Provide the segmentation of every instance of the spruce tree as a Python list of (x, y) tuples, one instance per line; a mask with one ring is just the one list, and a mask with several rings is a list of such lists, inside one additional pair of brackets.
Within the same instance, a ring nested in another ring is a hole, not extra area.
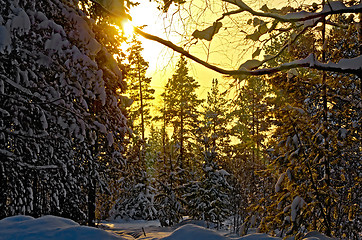
[(17, 214), (28, 214), (34, 216), (48, 214), (59, 215), (83, 222), (88, 221), (89, 225), (94, 225), (95, 199), (97, 189), (105, 189), (109, 180), (105, 173), (109, 162), (121, 162), (124, 135), (127, 130), (125, 113), (119, 106), (128, 100), (119, 94), (125, 89), (122, 73), (106, 47), (113, 37), (97, 31), (97, 23), (89, 18), (90, 14), (84, 6), (89, 3), (76, 1), (63, 2), (59, 1), (1, 1), (0, 24), (2, 39), (0, 50), (0, 96), (1, 100), (0, 107), (2, 116), (0, 122), (0, 150), (1, 160), (0, 165), (1, 217)]
[(187, 203), (188, 214), (194, 219), (203, 220), (207, 222), (209, 227), (209, 223), (215, 224), (219, 230), (221, 226), (222, 222), (230, 216), (231, 208), (230, 195), (232, 188), (228, 182), (230, 174), (218, 165), (217, 154), (213, 149), (208, 148), (203, 152), (204, 156), (204, 162), (202, 166), (201, 178), (188, 184), (187, 193), (183, 195)]
[(110, 214), (112, 218), (132, 219), (141, 220), (153, 220), (157, 218), (157, 212), (155, 204), (155, 189), (151, 186), (151, 182), (147, 171), (143, 161), (140, 160), (139, 155), (142, 146), (139, 141), (134, 141), (127, 152), (127, 163), (122, 171), (123, 173), (118, 185), (119, 191), (119, 197), (115, 202)]
[(157, 195), (156, 198), (158, 214), (158, 218), (162, 226), (171, 226), (178, 223), (182, 218), (184, 211), (181, 188), (180, 174), (183, 174), (183, 170), (179, 166), (179, 161), (177, 161), (177, 150), (174, 144), (169, 137), (167, 130), (170, 124), (169, 121), (168, 112), (166, 108), (166, 91), (161, 95), (162, 103), (158, 109), (162, 116), (156, 116), (155, 120), (161, 121), (162, 125), (161, 130), (161, 148), (160, 157), (155, 164), (158, 170), (156, 176)]

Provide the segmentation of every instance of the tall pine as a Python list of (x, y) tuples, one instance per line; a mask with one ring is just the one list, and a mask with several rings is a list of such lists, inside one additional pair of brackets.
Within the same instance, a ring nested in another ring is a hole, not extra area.
[[(202, 101), (198, 99), (195, 91), (199, 86), (193, 77), (188, 76), (187, 62), (184, 56), (181, 56), (174, 74), (168, 81), (165, 87), (165, 91), (161, 95), (163, 103), (160, 109), (161, 115), (158, 119), (162, 121), (162, 162), (158, 177), (159, 195), (158, 193), (159, 215), (160, 220), (163, 225), (172, 225), (180, 221), (184, 213), (184, 202), (182, 198), (183, 192), (183, 184), (189, 180), (195, 167), (195, 156), (193, 151), (195, 142), (195, 137), (192, 133), (198, 120), (198, 107)], [(172, 135), (168, 142), (167, 129), (172, 129)]]
[(165, 107), (165, 117), (167, 122), (172, 126), (173, 130), (172, 139), (178, 150), (178, 156), (177, 156), (180, 167), (191, 170), (192, 166), (191, 157), (192, 159), (191, 151), (193, 142), (192, 130), (194, 129), (199, 117), (199, 112), (198, 108), (202, 101), (197, 96), (196, 91), (199, 85), (193, 77), (189, 76), (187, 65), (187, 61), (182, 55), (176, 67), (176, 71), (166, 84), (164, 93), (161, 95), (164, 99)]

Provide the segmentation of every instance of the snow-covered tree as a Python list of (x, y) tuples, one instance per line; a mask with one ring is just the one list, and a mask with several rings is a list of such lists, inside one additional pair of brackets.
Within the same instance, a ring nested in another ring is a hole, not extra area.
[[(110, 212), (111, 217), (115, 218), (143, 220), (153, 220), (157, 218), (157, 211), (155, 205), (155, 189), (151, 185), (149, 178), (146, 171), (142, 170), (142, 168), (133, 168), (135, 169), (126, 168), (125, 177), (122, 178), (120, 184), (118, 185), (121, 192), (120, 197), (116, 200), (114, 205)], [(131, 162), (133, 166), (138, 166), (136, 162)]]
[(80, 7), (89, 2), (69, 1), (2, 1), (0, 12), (0, 108), (1, 112), (0, 129), (0, 165), (1, 217), (17, 214), (27, 214), (35, 216), (50, 214), (65, 216), (80, 221), (88, 219), (89, 225), (94, 223), (95, 198), (97, 189), (106, 189), (108, 177), (104, 174), (109, 162), (120, 163), (122, 159), (124, 134), (128, 131), (126, 118), (120, 106), (127, 105), (127, 98), (120, 95), (117, 90), (124, 91), (125, 87), (121, 70), (105, 46), (113, 38), (98, 31), (96, 21), (89, 17), (89, 11)]
[(206, 221), (207, 222), (216, 224), (219, 229), (223, 221), (230, 216), (231, 208), (230, 195), (232, 187), (228, 184), (229, 173), (220, 167), (217, 163), (217, 153), (210, 148), (204, 151), (204, 163), (202, 167), (201, 179), (189, 183), (186, 192), (183, 197), (187, 203), (187, 209), (188, 213), (192, 218)]
[[(276, 96), (274, 112), (276, 128), (271, 141), (270, 155), (272, 160), (271, 171), (277, 174), (275, 181), (275, 192), (271, 197), (272, 201), (267, 208), (269, 215), (261, 226), (265, 229), (280, 229), (279, 235), (302, 232), (306, 229), (315, 229), (340, 238), (356, 238), (359, 230), (358, 224), (361, 220), (357, 216), (359, 210), (355, 208), (355, 203), (360, 197), (351, 193), (359, 190), (357, 186), (361, 183), (356, 177), (358, 173), (349, 167), (358, 168), (360, 157), (356, 150), (360, 144), (360, 131), (356, 127), (361, 116), (359, 79), (355, 75), (345, 74), (325, 74), (314, 71), (299, 70), (291, 74), (284, 73), (271, 78), (270, 82), (280, 90)], [(357, 35), (354, 27), (343, 29), (336, 27), (331, 29), (330, 33), (325, 35), (325, 41), (319, 41), (318, 33), (311, 33), (307, 39), (301, 38), (290, 53), (290, 56), (283, 55), (279, 57), (291, 58), (295, 55), (307, 55), (308, 49), (314, 49), (315, 45), (325, 45), (329, 48), (320, 48), (320, 55), (324, 56), (325, 60), (334, 60), (343, 57), (353, 57), (358, 55)], [(351, 48), (344, 51), (342, 47), (345, 43), (345, 35), (351, 39), (355, 39), (354, 44), (348, 43)], [(337, 23), (345, 25), (346, 18), (340, 17)], [(313, 44), (307, 45), (302, 44), (305, 39)]]
[[(168, 226), (177, 223), (181, 220), (184, 213), (182, 196), (184, 189), (184, 185), (190, 178), (195, 170), (195, 161), (194, 146), (195, 142), (193, 132), (198, 116), (198, 112), (197, 108), (202, 101), (198, 99), (195, 92), (199, 85), (194, 78), (190, 77), (188, 73), (187, 62), (185, 58), (181, 56), (174, 74), (168, 81), (165, 87), (165, 91), (161, 94), (162, 102), (159, 109), (161, 116), (155, 118), (162, 123), (162, 148), (159, 160), (157, 164), (158, 169), (157, 180), (158, 190), (157, 201), (159, 214), (159, 218), (163, 225)], [(172, 134), (171, 139), (168, 139), (168, 129), (172, 129)]]

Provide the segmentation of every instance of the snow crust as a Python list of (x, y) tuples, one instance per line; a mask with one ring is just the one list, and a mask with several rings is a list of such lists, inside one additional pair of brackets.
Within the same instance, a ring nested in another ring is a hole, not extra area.
[(303, 207), (305, 202), (304, 199), (299, 196), (296, 196), (293, 201), (291, 205), (291, 220), (294, 222), (296, 219), (298, 211)]
[(30, 29), (31, 25), (29, 17), (26, 12), (22, 9), (17, 9), (14, 11), (18, 11), (16, 15), (12, 18), (11, 25), (11, 31), (17, 30), (19, 34), (21, 34), (28, 33)]

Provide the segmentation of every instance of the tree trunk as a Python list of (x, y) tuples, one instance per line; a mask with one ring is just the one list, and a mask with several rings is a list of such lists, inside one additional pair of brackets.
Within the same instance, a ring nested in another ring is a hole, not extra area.
[(2, 209), (0, 212), (0, 219), (7, 217), (7, 213), (8, 211), (6, 210), (7, 204), (6, 205), (7, 199), (7, 189), (8, 183), (6, 177), (5, 178), (6, 174), (4, 171), (6, 171), (4, 166), (0, 166), (0, 192), (1, 190), (0, 199), (0, 209)]
[[(325, 173), (327, 177), (326, 182), (327, 186), (330, 186), (330, 170), (328, 152), (329, 147), (328, 140), (328, 133), (327, 129), (328, 121), (328, 113), (327, 96), (327, 92), (326, 73), (324, 70), (322, 73), (322, 87), (323, 109), (323, 113), (324, 129), (325, 127), (323, 134), (325, 142), (324, 146), (325, 158)], [(325, 221), (326, 227), (326, 234), (331, 237), (331, 221), (330, 214), (331, 206), (331, 201), (329, 198), (326, 204), (326, 213), (325, 211), (326, 217)], [(322, 63), (326, 63), (326, 55), (325, 51), (326, 45), (325, 47), (326, 41), (326, 19), (327, 18), (323, 17), (322, 40), (322, 60), (321, 58)], [(323, 5), (325, 5), (325, 0), (323, 0)]]
[[(96, 190), (95, 173), (94, 175), (95, 169), (94, 170), (95, 164), (95, 162), (98, 161), (98, 155), (99, 147), (98, 143), (99, 139), (99, 135), (97, 131), (96, 133), (96, 137), (97, 141), (95, 143), (92, 154), (93, 158), (88, 161), (88, 213), (88, 226), (95, 226), (95, 220), (96, 200)], [(95, 114), (98, 112), (97, 103), (98, 102), (94, 101), (93, 110)]]
[(184, 127), (184, 117), (183, 108), (184, 102), (183, 104), (183, 99), (181, 99), (181, 103), (180, 118), (180, 158), (181, 164), (183, 164), (184, 158)]
[(95, 205), (96, 199), (96, 188), (95, 183), (92, 176), (90, 176), (89, 188), (88, 197), (88, 226), (95, 226), (95, 209), (96, 209)]
[(39, 211), (39, 202), (38, 197), (39, 199), (38, 186), (38, 178), (37, 174), (34, 169), (34, 173), (33, 188), (32, 187), (33, 195), (33, 212), (32, 216), (36, 218), (40, 216), (41, 213)]
[(140, 159), (142, 167), (146, 169), (146, 164), (144, 160), (145, 142), (145, 132), (144, 119), (143, 100), (142, 81), (141, 82), (140, 67), (138, 63), (138, 73), (139, 87), (140, 101), (140, 105), (141, 123), (141, 129), (142, 143), (142, 147), (139, 153), (140, 155)]

